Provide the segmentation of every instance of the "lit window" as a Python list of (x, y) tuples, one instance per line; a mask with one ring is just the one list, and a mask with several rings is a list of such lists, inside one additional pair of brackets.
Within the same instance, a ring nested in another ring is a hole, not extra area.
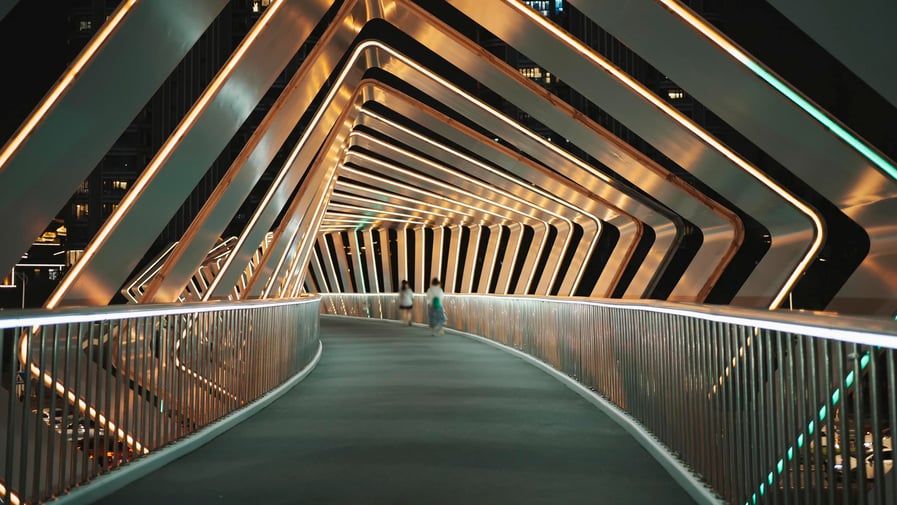
[(129, 184), (128, 181), (114, 180), (110, 183), (113, 189), (121, 190), (125, 190), (127, 189)]
[(89, 214), (88, 209), (88, 205), (84, 203), (77, 203), (73, 205), (72, 213), (76, 219), (82, 219), (87, 218)]
[(562, 13), (564, 8), (563, 4), (563, 0), (555, 0), (555, 12), (558, 13)]
[(260, 2), (258, 1), (254, 1), (252, 5), (252, 11), (257, 13), (258, 12), (260, 11)]
[(13, 268), (10, 273), (4, 276), (0, 282), (0, 288), (6, 288), (15, 287), (15, 277), (14, 273), (15, 271)]
[(550, 8), (551, 0), (525, 0), (525, 4), (531, 8), (535, 10), (544, 16), (548, 16), (550, 13)]
[(685, 95), (683, 91), (678, 89), (676, 90), (668, 90), (667, 94), (669, 98), (675, 100), (684, 98)]
[(544, 81), (546, 84), (550, 84), (551, 82), (551, 73), (546, 71), (544, 79)]
[(538, 80), (542, 79), (542, 69), (538, 67), (523, 67), (518, 69), (521, 74), (525, 77), (531, 79)]
[(90, 31), (92, 28), (92, 21), (90, 20), (81, 20), (79, 23), (79, 31)]
[(83, 256), (84, 250), (67, 250), (66, 253), (66, 261), (69, 266), (73, 265)]
[(57, 240), (57, 236), (56, 232), (50, 231), (46, 231), (36, 239), (36, 243), (55, 243)]
[(78, 195), (79, 194), (85, 194), (89, 192), (89, 185), (87, 180), (84, 180), (79, 186), (77, 190)]

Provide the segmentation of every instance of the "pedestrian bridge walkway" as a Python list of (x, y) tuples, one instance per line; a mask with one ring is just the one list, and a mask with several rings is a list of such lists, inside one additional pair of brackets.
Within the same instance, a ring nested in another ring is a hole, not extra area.
[(530, 504), (553, 503), (676, 504), (693, 503), (689, 496), (629, 434), (590, 403), (541, 370), (499, 349), (455, 334), (432, 338), (426, 328), (401, 326), (395, 323), (324, 317), (320, 326), (324, 350), (320, 363), (305, 380), (267, 408), (200, 449), (103, 499), (102, 504), (215, 503), (327, 503)]

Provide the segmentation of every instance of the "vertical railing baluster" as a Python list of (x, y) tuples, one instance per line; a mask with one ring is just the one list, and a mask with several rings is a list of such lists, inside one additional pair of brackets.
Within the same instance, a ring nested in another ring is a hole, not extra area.
[[(885, 391), (887, 396), (888, 404), (887, 408), (888, 412), (888, 425), (890, 428), (889, 434), (891, 442), (892, 456), (897, 448), (894, 444), (895, 437), (897, 437), (897, 351), (889, 349), (883, 352), (885, 358), (887, 379)], [(893, 503), (897, 502), (897, 469), (892, 468), (885, 479), (882, 479), (881, 485), (885, 488), (885, 498), (883, 503)]]
[(871, 428), (873, 467), (873, 478), (874, 484), (872, 490), (872, 503), (884, 503), (884, 491), (883, 486), (885, 471), (883, 461), (881, 413), (879, 409), (879, 397), (880, 393), (878, 371), (878, 353), (876, 349), (870, 348), (863, 350), (865, 356), (870, 356), (867, 367), (867, 379), (869, 386), (869, 416), (871, 420)]

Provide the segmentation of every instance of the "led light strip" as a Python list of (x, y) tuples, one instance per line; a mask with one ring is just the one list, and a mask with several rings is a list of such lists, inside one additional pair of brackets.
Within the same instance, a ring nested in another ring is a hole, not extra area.
[[(298, 296), (302, 283), (298, 282), (305, 274), (309, 261), (309, 255), (312, 255), (318, 231), (326, 214), (325, 206), (329, 204), (338, 178), (338, 166), (331, 173), (326, 187), (318, 200), (318, 203), (312, 216), (312, 225), (303, 238), (298, 248), (298, 252), (294, 257), (282, 285), (279, 289), (278, 296), (283, 297), (295, 277), (297, 281), (294, 289), (290, 292), (289, 297)], [(341, 163), (345, 158), (346, 145), (344, 141), (342, 145)]]
[(413, 220), (422, 220), (427, 219), (421, 216), (417, 216), (410, 214), (406, 214), (398, 212), (368, 208), (352, 205), (335, 203), (331, 201), (328, 207), (328, 215), (336, 217), (345, 216), (358, 216), (351, 212), (361, 212), (367, 218), (375, 218), (374, 214), (385, 214), (388, 216), (402, 217)]
[[(116, 434), (118, 438), (125, 441), (128, 446), (133, 447), (137, 452), (150, 453), (145, 447), (130, 434), (125, 431), (91, 405), (85, 399), (78, 397), (74, 391), (67, 389), (63, 383), (53, 378), (48, 372), (44, 371), (32, 361), (28, 362), (28, 333), (24, 331), (19, 344), (19, 359), (21, 363), (26, 365), (33, 378), (40, 380), (44, 385), (64, 398), (71, 404), (77, 407), (81, 412)], [(41, 330), (42, 326), (33, 326), (32, 331), (32, 336)]]
[[(464, 295), (446, 295), (467, 298), (484, 298), (488, 299), (519, 298), (526, 301), (535, 300), (548, 303), (589, 305), (606, 308), (647, 312), (688, 317), (708, 321), (801, 335), (835, 341), (897, 350), (897, 329), (888, 319), (882, 320), (888, 323), (875, 330), (862, 330), (857, 327), (838, 327), (827, 319), (836, 319), (823, 316), (793, 316), (787, 313), (773, 313), (751, 309), (718, 307), (696, 310), (692, 304), (646, 300), (640, 303), (630, 300), (625, 301), (607, 300), (599, 301), (583, 299), (529, 295), (524, 297), (492, 294), (466, 294)], [(819, 319), (813, 324), (800, 322), (801, 319)], [(753, 313), (757, 315), (738, 315), (737, 313)], [(723, 312), (736, 312), (736, 314), (727, 314)], [(870, 320), (875, 324), (882, 321)], [(357, 295), (345, 293), (341, 295)]]
[[(382, 141), (363, 132), (353, 131), (349, 137), (359, 137), (383, 147), (411, 158), (420, 163), (424, 164), (441, 172), (460, 179), (519, 203), (533, 210), (537, 209), (559, 220), (572, 224), (570, 220), (561, 215), (528, 202), (497, 187), (492, 187), (458, 172), (449, 169), (444, 166), (388, 143)], [(495, 202), (455, 186), (454, 191), (473, 199), (481, 201), (486, 204), (490, 204), (511, 212), (523, 215), (548, 224), (548, 222), (529, 213), (514, 209), (503, 204)], [(395, 165), (389, 164), (390, 169), (411, 178), (438, 185), (446, 184), (437, 179), (433, 179), (402, 168)], [(363, 153), (352, 151), (353, 156), (383, 165), (382, 161)]]
[[(603, 233), (603, 224), (599, 218), (581, 208), (575, 206), (543, 190), (538, 186), (527, 184), (520, 179), (511, 176), (452, 148), (436, 142), (391, 120), (377, 114), (366, 109), (362, 109), (362, 113), (408, 134), (419, 140), (462, 159), (490, 173), (535, 193), (560, 205), (589, 218), (595, 222), (597, 227), (595, 237), (586, 253), (586, 257), (590, 257), (597, 244), (597, 238)], [(559, 269), (555, 269), (549, 283), (549, 287), (554, 285)], [(582, 269), (577, 275), (577, 279), (574, 285), (578, 285), (579, 280), (586, 270)], [(572, 219), (561, 218), (569, 224), (572, 233), (573, 227)], [(541, 209), (548, 212), (545, 208), (539, 207)]]
[(156, 260), (146, 269), (144, 270), (144, 274), (134, 279), (134, 281), (124, 290), (133, 303), (140, 303), (139, 299), (135, 297), (132, 291), (137, 290), (144, 286), (160, 271), (165, 260), (171, 251), (176, 247), (179, 242), (174, 242), (158, 256)]
[[(438, 83), (457, 95), (498, 119), (512, 128), (601, 180), (610, 183), (611, 181), (607, 176), (563, 150), (559, 149), (549, 142), (513, 121), (439, 76), (394, 50), (390, 47), (378, 41), (366, 40), (358, 45), (352, 53), (331, 87), (322, 103), (311, 120), (283, 167), (288, 167), (292, 165), (342, 86), (349, 73), (362, 55), (368, 48), (381, 50)], [(281, 169), (270, 186), (276, 189), (289, 171)], [(269, 191), (259, 204), (258, 209), (265, 209), (274, 195), (274, 191)], [(250, 219), (245, 228), (251, 230), (262, 214), (257, 211)], [(208, 291), (209, 295), (216, 289), (221, 277), (217, 276), (213, 281)], [(245, 241), (247, 234), (241, 234), (234, 250), (239, 250)], [(235, 257), (230, 254), (221, 269), (228, 269)]]
[(132, 207), (184, 137), (191, 130), (195, 123), (231, 76), (237, 65), (254, 42), (267, 26), (270, 20), (283, 4), (284, 0), (273, 0), (222, 69), (171, 135), (122, 200), (117, 208), (104, 224), (85, 250), (79, 261), (74, 265), (45, 305), (48, 309), (56, 308), (89, 262), (103, 246), (111, 233)]
[[(749, 500), (745, 501), (745, 505), (756, 505), (759, 499), (765, 495), (767, 488), (773, 486), (778, 478), (785, 470), (785, 461), (792, 461), (795, 456), (795, 449), (801, 449), (806, 442), (806, 438), (813, 435), (816, 429), (816, 423), (822, 423), (828, 416), (828, 405), (823, 405), (818, 411), (817, 415), (808, 424), (805, 431), (798, 435), (796, 443), (787, 449), (784, 457), (779, 459), (772, 470), (768, 473), (765, 480), (758, 485), (757, 491), (752, 494)], [(852, 369), (844, 379), (845, 393), (851, 388), (857, 379), (857, 373)], [(872, 358), (872, 354), (870, 350), (862, 356), (859, 361), (861, 373), (868, 366)], [(842, 396), (841, 388), (836, 388), (830, 398), (832, 409), (839, 403)]]
[(245, 310), (249, 308), (265, 308), (285, 305), (306, 303), (314, 300), (309, 300), (279, 301), (268, 301), (254, 300), (238, 303), (232, 302), (192, 303), (187, 306), (172, 303), (159, 306), (143, 305), (124, 305), (101, 307), (80, 308), (67, 309), (34, 315), (25, 314), (4, 316), (0, 321), (0, 329), (20, 328), (30, 326), (62, 325), (66, 324), (93, 323), (99, 320), (110, 321), (150, 317), (175, 316), (221, 311)]
[(812, 209), (712, 136), (686, 116), (655, 95), (648, 89), (581, 42), (554, 25), (524, 4), (514, 0), (504, 0), (513, 8), (556, 37), (569, 47), (583, 56), (612, 76), (646, 101), (650, 103), (768, 188), (806, 215), (814, 224), (814, 240), (806, 255), (800, 262), (769, 305), (770, 311), (778, 308), (808, 267), (822, 246), (825, 237), (824, 226), (820, 218)]
[[(513, 0), (510, 5), (562, 40), (570, 47), (589, 59), (646, 100), (654, 105), (705, 142), (809, 217), (814, 222), (815, 234), (814, 241), (807, 254), (800, 262), (768, 307), (772, 310), (777, 309), (805, 271), (821, 247), (824, 241), (824, 225), (818, 215), (807, 206), (746, 161), (722, 144), (677, 110), (659, 98), (646, 88), (576, 39), (570, 36), (539, 16), (533, 14), (528, 7)], [(717, 381), (722, 381), (732, 370), (728, 367)], [(743, 346), (738, 352), (739, 357), (745, 355)], [(715, 393), (718, 386), (712, 385), (712, 389)], [(658, 0), (665, 3), (669, 0)]]
[(329, 224), (355, 224), (360, 223), (369, 224), (382, 221), (387, 222), (407, 223), (413, 225), (421, 224), (422, 225), (426, 223), (426, 221), (422, 221), (409, 219), (402, 219), (386, 217), (368, 216), (358, 216), (347, 214), (339, 214), (327, 213), (329, 217), (325, 217), (323, 221)]
[[(522, 180), (511, 176), (450, 147), (434, 141), (416, 132), (366, 109), (362, 109), (361, 113), (376, 119), (418, 139), (436, 148), (449, 153), (492, 174), (502, 178), (529, 191), (533, 191), (541, 196), (578, 213), (589, 217), (598, 224), (599, 233), (601, 228), (601, 220), (586, 211), (548, 193), (537, 186), (529, 184)], [(413, 157), (444, 172), (448, 171), (427, 160), (395, 146), (379, 142), (388, 147), (405, 155)], [(572, 221), (558, 214), (541, 207), (528, 204), (560, 219), (572, 224)], [(519, 201), (525, 201), (520, 198), (496, 187), (495, 191), (509, 198)], [(483, 186), (483, 184), (462, 174), (461, 178), (469, 182)], [(371, 140), (371, 136), (363, 135)]]
[[(467, 208), (478, 213), (490, 215), (499, 219), (499, 222), (504, 222), (510, 220), (506, 217), (485, 209), (478, 208), (468, 204), (431, 192), (427, 190), (399, 182), (400, 181), (390, 180), (372, 173), (360, 171), (344, 165), (340, 170), (342, 172), (370, 178), (385, 184), (391, 184), (409, 191), (420, 193), (437, 200), (441, 200), (458, 206)], [(390, 169), (403, 170), (387, 162), (374, 158), (369, 157), (361, 153), (354, 152), (350, 155), (365, 159)], [(512, 213), (518, 214), (516, 211)]]
[(684, 21), (776, 90), (864, 157), (887, 174), (893, 179), (897, 179), (897, 168), (881, 155), (872, 147), (859, 138), (853, 135), (835, 119), (803, 97), (798, 91), (772, 73), (759, 62), (743, 51), (717, 30), (701, 19), (677, 0), (656, 0)]
[[(497, 224), (509, 226), (505, 223), (511, 220), (487, 210), (476, 208), (458, 201), (453, 200), (437, 194), (429, 192), (421, 188), (410, 186), (396, 181), (392, 181), (369, 173), (356, 171), (350, 167), (343, 166), (340, 170), (350, 173), (355, 173), (369, 177), (385, 184), (394, 184), (411, 192), (418, 192), (424, 194), (438, 200), (442, 200), (450, 202), (455, 205), (471, 209), (478, 213), (482, 213), (494, 216), (498, 218)], [(387, 197), (393, 197), (393, 194), (371, 189), (366, 187), (356, 186), (342, 181), (337, 183), (351, 187), (356, 187), (361, 190), (374, 192), (382, 194)], [(510, 257), (511, 269), (516, 262), (520, 247), (520, 241), (519, 237), (514, 247), (513, 253)], [(458, 212), (421, 201), (420, 203), (431, 207), (443, 209), (454, 213)], [(417, 274), (423, 276), (424, 262), (421, 261), (416, 263), (421, 271)], [(520, 225), (515, 220), (511, 227)], [(401, 197), (407, 200), (413, 201), (415, 200), (405, 197)], [(424, 230), (421, 226), (413, 230)], [(384, 162), (377, 160), (381, 164), (388, 164)], [(506, 285), (503, 290), (508, 290)], [(482, 220), (480, 224), (486, 223)]]
[(8, 489), (4, 483), (0, 480), (0, 496), (8, 496), (9, 502), (13, 505), (20, 505), (23, 503), (17, 494)]
[[(423, 177), (381, 160), (356, 152), (349, 152), (353, 156), (358, 157), (382, 166), (388, 169), (413, 178), (423, 179)], [(490, 204), (495, 205), (508, 211), (512, 214), (518, 214), (543, 223), (547, 227), (547, 223), (541, 219), (535, 218), (524, 213), (466, 192), (457, 188), (454, 190), (480, 201), (488, 205)], [(406, 187), (414, 191), (418, 191), (429, 194), (439, 199), (444, 199), (446, 198), (419, 188), (408, 186), (398, 182), (389, 180), (368, 174), (365, 175), (384, 182)], [(540, 242), (538, 250), (536, 252), (536, 257), (540, 257), (545, 245), (545, 240)], [(535, 268), (530, 273), (529, 277), (526, 281), (526, 286), (529, 286), (535, 273)], [(514, 250), (515, 265), (520, 246), (519, 241)], [(481, 209), (481, 212), (492, 214), (492, 212)], [(350, 170), (359, 173), (344, 166), (343, 170)]]
[[(202, 113), (227, 80), (253, 42), (266, 27), (268, 22), (285, 0), (274, 0), (203, 94), (138, 179), (134, 185), (85, 250), (79, 261), (74, 265), (44, 306), (49, 309), (56, 308), (88, 263), (104, 245), (111, 232), (130, 210), (134, 203)], [(139, 452), (149, 452), (142, 444), (78, 396), (33, 363), (27, 363), (27, 339), (23, 334), (20, 345), (20, 358), (34, 377), (42, 381), (46, 387), (52, 388), (90, 417), (114, 432), (130, 446)], [(22, 132), (0, 156), (1, 167), (24, 138), (24, 131), (30, 132), (77, 74), (137, 0), (128, 0), (111, 20), (82, 54), (82, 65), (69, 71), (45, 103), (26, 124)]]
[[(322, 118), (333, 101), (346, 78), (361, 54), (373, 44), (367, 41), (358, 45), (349, 58), (343, 69), (338, 76), (322, 103), (317, 110), (288, 158), (270, 185), (272, 189), (268, 190), (255, 211), (243, 230), (252, 230), (264, 211), (276, 193), (273, 189), (278, 188), (313, 132), (318, 126)], [(244, 232), (240, 236), (234, 248), (235, 252), (241, 249), (248, 234)], [(222, 271), (228, 269), (234, 260), (236, 255), (230, 254), (222, 266)], [(209, 296), (215, 290), (220, 282), (220, 276), (216, 276), (208, 291)]]
[[(307, 203), (309, 207), (316, 202), (314, 209), (310, 214), (312, 222), (310, 229), (314, 230), (319, 227), (323, 218), (322, 212), (329, 201), (332, 190), (337, 178), (338, 167), (344, 158), (346, 146), (343, 140), (340, 145), (339, 161), (332, 161), (329, 169), (325, 170), (326, 178), (326, 183), (321, 185), (311, 195), (312, 201)], [(296, 227), (277, 263), (273, 270), (273, 274), (265, 282), (261, 297), (267, 299), (290, 252), (290, 246), (294, 244), (303, 225), (303, 221), (307, 221), (308, 215), (303, 215)], [(324, 162), (322, 159), (310, 173), (314, 175)], [(343, 113), (338, 123), (343, 123), (347, 114)], [(313, 240), (317, 231), (313, 231), (307, 235)], [(302, 195), (296, 203), (301, 204), (306, 196)], [(283, 292), (280, 286), (278, 296), (282, 298)], [(328, 147), (332, 152), (335, 143), (331, 143)], [(296, 208), (293, 212), (308, 212)], [(288, 269), (287, 276), (292, 275), (292, 271)], [(252, 282), (254, 282), (257, 274), (253, 276)], [(299, 250), (305, 247), (303, 243)], [(294, 255), (293, 261), (297, 260)]]
[[(337, 180), (336, 187), (343, 187), (352, 190), (368, 192), (379, 194), (390, 200), (389, 204), (393, 206), (400, 207), (390, 201), (395, 200), (409, 202), (435, 209), (441, 210), (451, 214), (459, 215), (470, 218), (476, 217), (474, 214), (469, 214), (462, 210), (452, 209), (402, 195), (386, 192), (372, 188), (363, 186), (359, 186), (344, 180)], [(362, 198), (340, 193), (340, 197)], [(437, 215), (439, 215), (429, 211), (421, 210), (421, 212), (425, 212)], [(447, 216), (439, 216), (443, 217), (448, 220)], [(502, 222), (505, 217), (501, 217)]]
[(72, 83), (108, 39), (132, 8), (136, 5), (138, 0), (125, 0), (90, 41), (60, 80), (32, 114), (18, 132), (0, 153), (0, 172), (19, 148), (65, 92), (69, 89)]
[[(438, 164), (397, 147), (385, 143), (361, 132), (354, 131), (349, 137), (356, 136), (364, 138), (372, 142), (402, 154), (451, 176), (457, 177), (475, 185), (482, 187), (488, 191), (492, 191), (523, 204), (531, 209), (537, 208), (530, 203), (496, 188), (494, 189), (462, 174), (454, 172)], [(438, 185), (444, 183), (440, 181), (423, 176), (358, 152), (351, 152), (352, 155), (386, 167), (405, 176)], [(514, 214), (519, 214), (540, 222), (548, 229), (549, 222), (529, 214), (479, 196), (457, 187), (452, 190), (465, 196), (482, 202), (487, 205), (494, 205)], [(572, 223), (567, 219), (555, 213), (539, 208), (543, 212), (568, 223), (572, 230)], [(528, 272), (524, 286), (529, 287), (535, 275), (535, 267)], [(542, 240), (539, 244), (535, 257), (540, 258), (543, 252), (546, 241)]]
[(244, 403), (235, 395), (186, 366), (186, 364), (182, 364), (180, 360), (179, 353), (180, 348), (183, 338), (179, 338), (176, 342), (174, 355), (175, 366), (184, 373), (198, 380), (203, 384), (236, 401), (240, 401), (242, 405)]
[[(379, 210), (374, 206), (393, 207), (399, 209), (431, 215), (447, 219), (447, 216), (431, 211), (404, 206), (389, 202), (378, 201), (344, 193), (333, 193), (339, 199), (349, 199), (370, 204), (372, 210)], [(331, 205), (348, 205), (346, 204), (333, 204), (333, 197), (331, 200)], [(388, 212), (383, 210), (380, 212)], [(461, 214), (466, 216), (466, 214)]]

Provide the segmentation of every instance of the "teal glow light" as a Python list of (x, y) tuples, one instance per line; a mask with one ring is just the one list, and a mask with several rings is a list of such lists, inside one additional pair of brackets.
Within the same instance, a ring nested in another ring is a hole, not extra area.
[(354, 230), (355, 232), (362, 231), (365, 227), (371, 223), (371, 220), (367, 219), (364, 219), (363, 221), (358, 224)]
[(870, 353), (866, 353), (865, 355), (861, 357), (860, 362), (861, 370), (866, 368), (871, 360), (871, 356)]
[(739, 62), (801, 109), (893, 179), (897, 179), (897, 168), (887, 159), (876, 152), (873, 148), (854, 136), (832, 118), (812, 104), (787, 84), (780, 80), (751, 57), (732, 43), (728, 39), (682, 4), (682, 0), (659, 0), (692, 27), (704, 35), (720, 48)]
[[(759, 493), (761, 497), (765, 495), (766, 485), (772, 486), (775, 481), (775, 477), (784, 473), (785, 468), (784, 459), (779, 459), (775, 466), (774, 471), (769, 472), (765, 482), (761, 482), (759, 486)], [(871, 361), (871, 351), (867, 351), (860, 359), (860, 370), (865, 369)], [(845, 384), (847, 388), (851, 387), (854, 382), (856, 376), (855, 371), (851, 370), (845, 378)], [(841, 397), (841, 391), (838, 387), (831, 395), (831, 402), (832, 406), (837, 405)], [(818, 412), (818, 422), (824, 421), (827, 416), (827, 406), (823, 405)], [(817, 420), (813, 419), (808, 423), (806, 431), (807, 435), (812, 435), (815, 431), (815, 424)], [(796, 442), (797, 448), (802, 448), (806, 440), (805, 433), (798, 434)], [(794, 446), (787, 448), (786, 454), (788, 462), (794, 460)], [(754, 505), (757, 503), (757, 493), (752, 494), (752, 501)]]
[(814, 106), (787, 85), (778, 79), (744, 53), (739, 51), (734, 55), (738, 60), (775, 89), (802, 109), (837, 136), (886, 173), (893, 179), (897, 179), (897, 169), (885, 159), (862, 141), (854, 136), (823, 112)]

